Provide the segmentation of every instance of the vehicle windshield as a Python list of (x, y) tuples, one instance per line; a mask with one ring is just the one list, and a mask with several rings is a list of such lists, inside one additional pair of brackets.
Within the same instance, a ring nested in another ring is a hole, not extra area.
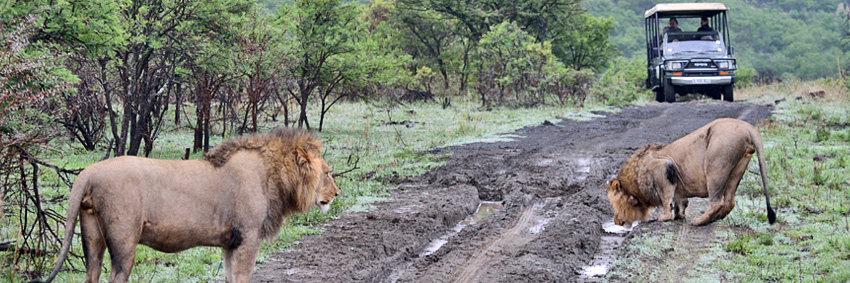
[(704, 54), (725, 53), (725, 45), (717, 32), (670, 32), (664, 35), (664, 42), (663, 50), (666, 55)]

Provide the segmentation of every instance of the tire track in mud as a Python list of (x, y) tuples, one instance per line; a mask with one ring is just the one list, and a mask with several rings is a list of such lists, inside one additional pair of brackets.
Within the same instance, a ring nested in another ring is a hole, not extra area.
[[(618, 171), (621, 164), (635, 149), (649, 142), (670, 142), (717, 118), (726, 117), (742, 117), (751, 123), (769, 116), (770, 107), (743, 103), (706, 103), (654, 104), (642, 107), (629, 107), (616, 114), (598, 113), (606, 116), (587, 121), (569, 121), (524, 128), (513, 133), (522, 137), (510, 142), (472, 144), (436, 150), (453, 153), (446, 165), (401, 182), (388, 202), (375, 203), (371, 211), (346, 214), (321, 226), (323, 234), (306, 236), (289, 250), (269, 257), (255, 272), (253, 282), (459, 282), (578, 281), (581, 270), (592, 262), (613, 253), (611, 248), (606, 249), (601, 223), (612, 218), (605, 182)], [(480, 201), (501, 201), (505, 207), (491, 216), (457, 230), (459, 222), (474, 212)], [(433, 241), (445, 236), (445, 244), (432, 253), (423, 253)]]
[(516, 223), (502, 235), (482, 249), (473, 254), (469, 261), (465, 262), (462, 266), (452, 277), (451, 282), (475, 282), (480, 272), (489, 269), (491, 263), (502, 257), (507, 256), (513, 251), (524, 246), (533, 240), (536, 236), (533, 228), (540, 223), (545, 221), (538, 214), (540, 209), (543, 208), (543, 204), (535, 204), (530, 208), (522, 212)]

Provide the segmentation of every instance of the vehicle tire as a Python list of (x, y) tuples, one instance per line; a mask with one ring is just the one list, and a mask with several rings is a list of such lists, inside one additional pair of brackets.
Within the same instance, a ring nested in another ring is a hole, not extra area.
[(672, 103), (676, 101), (676, 92), (672, 84), (665, 78), (664, 77), (663, 86), (664, 84), (663, 90), (665, 101), (669, 103)]
[(734, 101), (734, 96), (733, 92), (734, 88), (734, 84), (729, 84), (731, 85), (727, 85), (722, 88), (723, 98), (724, 102), (725, 101), (731, 102)]

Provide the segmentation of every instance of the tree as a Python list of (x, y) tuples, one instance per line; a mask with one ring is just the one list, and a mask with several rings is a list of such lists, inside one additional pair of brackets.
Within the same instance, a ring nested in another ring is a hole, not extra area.
[(486, 105), (494, 102), (505, 103), (509, 94), (513, 95), (515, 102), (526, 105), (546, 104), (546, 97), (550, 94), (557, 94), (560, 102), (564, 104), (564, 97), (570, 89), (569, 83), (574, 83), (575, 87), (580, 87), (584, 84), (579, 78), (590, 76), (582, 72), (578, 72), (566, 67), (554, 56), (551, 42), (538, 42), (530, 35), (518, 27), (515, 23), (504, 22), (492, 27), (491, 31), (482, 36), (477, 50), (476, 67), (476, 76), (477, 80), (476, 89), (481, 97), (482, 105)]
[(556, 55), (567, 65), (576, 70), (580, 70), (586, 68), (590, 68), (598, 72), (608, 65), (609, 59), (618, 53), (616, 46), (609, 42), (608, 35), (613, 29), (613, 20), (604, 18), (598, 18), (585, 14), (581, 14), (571, 19), (572, 24), (558, 27), (554, 32), (555, 34), (552, 39), (553, 49)]
[[(497, 102), (503, 103), (509, 87), (513, 86), (523, 78), (527, 65), (524, 61), (528, 59), (526, 51), (526, 46), (534, 42), (533, 38), (519, 28), (516, 24), (505, 21), (493, 27), (492, 31), (483, 35), (479, 43), (478, 54), (477, 74), (479, 86), (488, 89), (495, 89), (497, 93)], [(478, 91), (481, 96), (482, 105), (487, 105), (488, 92)]]
[(450, 84), (449, 74), (450, 68), (450, 59), (447, 53), (456, 37), (454, 24), (450, 20), (443, 18), (442, 14), (427, 10), (423, 11), (414, 7), (405, 7), (401, 9), (397, 9), (396, 16), (399, 26), (405, 31), (405, 36), (399, 37), (404, 43), (413, 57), (418, 60), (424, 65), (429, 66), (436, 64), (436, 70), (438, 70), (443, 79), (443, 89), (448, 89)]
[[(322, 130), (325, 117), (330, 108), (342, 99), (353, 93), (374, 94), (395, 93), (399, 90), (406, 90), (412, 79), (412, 74), (406, 71), (412, 58), (396, 47), (396, 43), (400, 35), (398, 30), (384, 22), (373, 21), (368, 19), (353, 27), (354, 34), (351, 38), (351, 49), (347, 52), (330, 57), (326, 64), (326, 68), (322, 73), (317, 93), (320, 104), (320, 113), (319, 130)], [(389, 99), (397, 99), (396, 96)]]
[[(456, 37), (455, 42), (460, 44), (462, 67), (460, 72), (462, 89), (470, 62), (469, 51), (473, 50), (485, 34), (493, 30), (494, 26), (504, 22), (513, 23), (538, 42), (550, 42), (555, 55), (564, 63), (574, 69), (592, 68), (595, 72), (606, 66), (611, 56), (616, 55), (616, 47), (608, 41), (608, 33), (614, 28), (611, 19), (597, 19), (585, 14), (580, 0), (521, 0), (517, 1), (491, 0), (480, 1), (476, 0), (398, 0), (400, 15), (418, 15), (422, 19), (445, 19), (454, 24), (454, 30), (436, 26), (442, 30), (451, 30)], [(439, 51), (435, 47), (446, 41), (435, 41), (434, 38), (444, 38), (427, 29), (418, 27), (415, 21), (410, 27), (417, 27), (421, 34), (430, 38), (426, 45), (432, 48), (428, 50)], [(425, 17), (434, 12), (440, 17)], [(438, 52), (431, 52), (428, 56), (433, 56)], [(479, 91), (485, 86), (478, 84)], [(400, 20), (407, 19), (400, 16)]]
[(289, 27), (294, 44), (294, 52), (298, 61), (294, 67), (289, 69), (291, 75), (295, 81), (297, 89), (290, 89), (290, 93), (299, 105), (298, 127), (311, 128), (307, 116), (307, 111), (310, 98), (316, 88), (320, 86), (328, 87), (328, 81), (321, 79), (331, 77), (327, 75), (329, 68), (328, 62), (331, 57), (352, 51), (351, 39), (354, 35), (359, 9), (353, 3), (343, 4), (338, 0), (297, 0), (294, 5), (286, 6), (278, 15), (279, 23)]
[[(244, 34), (239, 35), (239, 41), (241, 49), (236, 56), (240, 63), (236, 67), (242, 70), (240, 80), (241, 88), (245, 90), (247, 101), (247, 105), (239, 132), (248, 131), (254, 133), (258, 131), (258, 113), (262, 111), (263, 106), (278, 90), (288, 67), (294, 62), (285, 32), (279, 25), (270, 24), (270, 19), (260, 14), (259, 9), (254, 9), (248, 18)], [(285, 126), (288, 126), (288, 108), (282, 101), (285, 111)]]

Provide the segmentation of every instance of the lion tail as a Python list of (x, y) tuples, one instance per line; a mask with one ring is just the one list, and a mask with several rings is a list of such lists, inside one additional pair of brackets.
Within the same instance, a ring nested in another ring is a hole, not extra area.
[(760, 169), (760, 173), (762, 181), (766, 203), (768, 220), (770, 224), (774, 223), (776, 219), (776, 215), (770, 204), (770, 200), (768, 187), (767, 180), (767, 171), (765, 159), (764, 148), (762, 140), (760, 135), (754, 127), (751, 134), (754, 145), (758, 156), (758, 160)]
[[(70, 250), (77, 219), (84, 196), (89, 187), (87, 175), (83, 171), (78, 177), (74, 183), (69, 196), (69, 202), (65, 227), (65, 233), (62, 245), (60, 250), (59, 257), (56, 262), (56, 265), (49, 276), (42, 282), (49, 283), (57, 276), (64, 262), (67, 258)], [(35, 283), (39, 281), (31, 281)]]

